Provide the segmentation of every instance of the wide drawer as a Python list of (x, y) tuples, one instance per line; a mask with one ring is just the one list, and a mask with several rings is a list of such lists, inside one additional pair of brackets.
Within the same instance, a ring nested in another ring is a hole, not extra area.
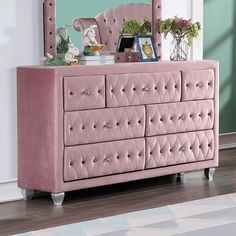
[(105, 106), (105, 78), (104, 74), (99, 76), (92, 76), (70, 77), (65, 77), (64, 80), (64, 107), (65, 111), (81, 110), (95, 108), (104, 108)]
[(93, 110), (72, 112), (66, 112), (64, 117), (65, 141), (65, 145), (69, 146), (73, 145), (91, 143), (124, 139), (139, 137), (144, 136), (145, 124), (145, 110), (144, 106), (135, 106), (137, 107), (118, 108), (114, 108)]
[(110, 142), (104, 143), (86, 145), (69, 147), (65, 147), (64, 160), (64, 181), (71, 181), (86, 178), (108, 175), (139, 170), (144, 170), (145, 160), (144, 156), (145, 154), (145, 143), (144, 139), (133, 139), (131, 140)]
[(193, 162), (202, 161), (210, 159), (213, 159), (214, 149), (214, 136), (212, 130), (208, 130), (206, 131), (202, 131), (185, 133), (170, 135), (166, 135), (154, 137), (146, 138), (146, 162), (145, 167), (146, 169), (159, 167), (179, 164)]
[(185, 101), (191, 100), (206, 99), (210, 99), (214, 97), (214, 73), (213, 69), (208, 69), (204, 70), (199, 70), (183, 71), (182, 74), (183, 79), (182, 82), (182, 100)]
[(151, 136), (163, 134), (183, 132), (190, 131), (211, 129), (213, 128), (214, 118), (214, 104), (212, 100), (206, 100), (202, 101), (186, 102), (152, 105), (148, 105), (147, 108), (146, 131), (146, 136)]
[(143, 104), (159, 103), (180, 101), (181, 91), (181, 75), (179, 71), (172, 72), (149, 73), (119, 74), (107, 75), (106, 79), (107, 85), (106, 89), (107, 103), (107, 107), (124, 106)]

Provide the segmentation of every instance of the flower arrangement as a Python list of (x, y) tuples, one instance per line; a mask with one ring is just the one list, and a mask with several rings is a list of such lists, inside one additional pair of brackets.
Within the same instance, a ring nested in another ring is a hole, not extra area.
[(164, 38), (166, 38), (169, 33), (176, 39), (186, 38), (187, 40), (188, 45), (191, 46), (192, 44), (193, 38), (196, 38), (198, 35), (201, 28), (201, 26), (199, 22), (192, 22), (192, 19), (187, 20), (182, 18), (178, 18), (176, 15), (174, 18), (169, 18), (163, 21), (161, 21), (160, 30), (161, 33), (164, 33)]
[(143, 23), (135, 19), (130, 19), (123, 23), (122, 28), (122, 34), (140, 35), (150, 35), (151, 33), (151, 24), (150, 20), (146, 17), (145, 16)]

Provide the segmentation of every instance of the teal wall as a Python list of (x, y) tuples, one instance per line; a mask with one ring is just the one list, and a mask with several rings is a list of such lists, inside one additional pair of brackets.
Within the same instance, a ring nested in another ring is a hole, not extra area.
[[(93, 17), (107, 9), (116, 6), (127, 3), (146, 3), (151, 4), (151, 0), (56, 0), (56, 23), (57, 27), (60, 27), (66, 25), (71, 24), (72, 20), (77, 17)], [(71, 28), (68, 29), (68, 34), (69, 34), (73, 43), (80, 49), (81, 47), (81, 39), (82, 35)]]
[(236, 0), (204, 0), (204, 59), (216, 59), (220, 61), (220, 132), (223, 133), (232, 132), (236, 131), (236, 27)]

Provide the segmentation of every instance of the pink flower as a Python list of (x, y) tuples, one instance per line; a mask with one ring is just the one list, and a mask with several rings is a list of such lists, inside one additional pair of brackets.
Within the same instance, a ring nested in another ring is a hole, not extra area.
[(179, 23), (181, 27), (188, 27), (189, 25), (189, 21), (182, 19), (181, 19)]

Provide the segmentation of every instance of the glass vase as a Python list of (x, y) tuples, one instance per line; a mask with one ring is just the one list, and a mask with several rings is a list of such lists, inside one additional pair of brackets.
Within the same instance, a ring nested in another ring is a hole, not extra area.
[(170, 48), (170, 60), (175, 61), (184, 61), (188, 59), (188, 51), (189, 47), (185, 39), (183, 38), (175, 38), (171, 41)]

